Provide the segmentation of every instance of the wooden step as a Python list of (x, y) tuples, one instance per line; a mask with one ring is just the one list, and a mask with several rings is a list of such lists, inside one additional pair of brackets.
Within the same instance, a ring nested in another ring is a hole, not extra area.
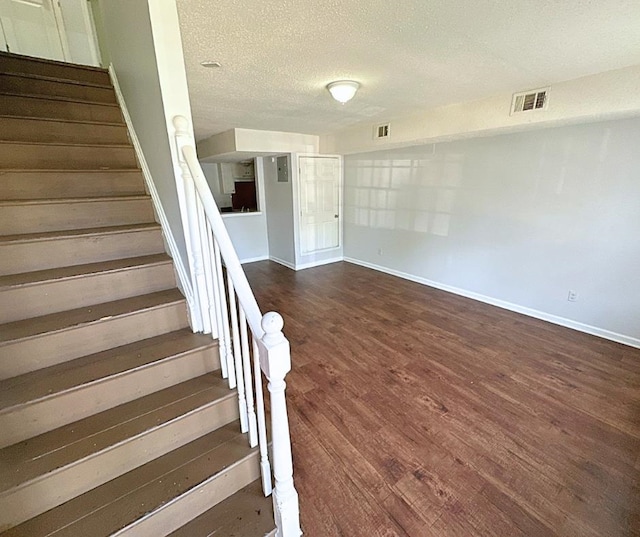
[(52, 142), (61, 143), (108, 144), (130, 144), (126, 127), (120, 123), (105, 123), (70, 120), (61, 120), (6, 116), (0, 116), (0, 141), (23, 141), (39, 143), (48, 143)]
[(153, 207), (149, 196), (130, 196), (129, 197), (97, 198), (79, 198), (48, 200), (22, 200), (0, 201), (0, 228), (3, 234), (10, 235), (29, 234), (56, 231), (63, 231), (82, 228), (119, 226), (124, 225), (149, 223), (154, 221)]
[(138, 168), (136, 157), (133, 147), (129, 144), (122, 145), (110, 144), (106, 145), (84, 144), (31, 143), (25, 142), (0, 142), (0, 164), (3, 169), (25, 169), (29, 170), (50, 169), (80, 169), (84, 170), (103, 169), (115, 169)]
[(7, 531), (2, 537), (37, 537), (53, 535), (57, 537), (76, 537), (80, 536), (103, 537), (112, 535), (141, 536), (145, 537), (166, 535), (209, 509), (211, 505), (219, 503), (258, 478), (259, 474), (258, 450), (249, 448), (245, 436), (239, 433), (239, 423), (233, 422), (189, 443), (84, 494)]
[(4, 52), (0, 52), (0, 73), (28, 74), (44, 76), (61, 79), (104, 85), (110, 85), (111, 81), (107, 70), (102, 68), (90, 66), (80, 65)]
[(144, 195), (145, 191), (144, 181), (141, 170), (136, 169), (126, 170), (60, 170), (28, 171), (16, 170), (10, 171), (0, 170), (0, 200), (41, 199), (56, 199), (65, 198)]
[(210, 337), (192, 334), (187, 330), (181, 330), (128, 344), (0, 381), (0, 421), (3, 433), (0, 443), (0, 447), (7, 446), (143, 396), (215, 370), (219, 367), (217, 344)]
[(0, 379), (6, 379), (81, 357), (188, 327), (186, 301), (177, 288), (154, 293), (5, 324), (0, 326)]
[(179, 529), (171, 533), (168, 537), (210, 537), (214, 536), (253, 537), (263, 537), (272, 533), (275, 529), (272, 498), (264, 496), (260, 480), (256, 480)]
[(14, 274), (67, 266), (85, 264), (143, 255), (149, 255), (164, 252), (164, 245), (160, 226), (156, 223), (142, 224), (26, 234), (0, 236), (0, 275)]
[(114, 89), (111, 85), (96, 85), (92, 83), (80, 82), (28, 74), (0, 73), (0, 86), (3, 92), (16, 94), (31, 95), (59, 96), (83, 102), (115, 104), (117, 102)]
[(0, 91), (0, 114), (14, 116), (57, 119), (119, 123), (124, 123), (120, 109), (115, 103), (96, 103), (78, 102), (68, 98), (48, 96), (28, 96), (8, 93)]
[(0, 312), (0, 323), (6, 323), (53, 313), (173, 288), (177, 285), (171, 258), (164, 253), (155, 255), (94, 263), (5, 276), (0, 276), (0, 303), (4, 304)]
[(14, 526), (57, 506), (104, 483), (238, 419), (238, 406), (234, 391), (228, 389), (225, 382), (215, 375), (207, 374), (189, 380), (83, 419), (41, 435), (0, 450), (0, 527)]

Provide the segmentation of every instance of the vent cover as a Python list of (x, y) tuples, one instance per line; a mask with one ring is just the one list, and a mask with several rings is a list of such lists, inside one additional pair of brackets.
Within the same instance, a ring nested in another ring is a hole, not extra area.
[(374, 130), (374, 139), (384, 139), (389, 138), (390, 134), (390, 124), (389, 123), (376, 126)]
[(514, 94), (512, 101), (511, 114), (536, 110), (543, 110), (547, 108), (548, 100), (549, 88), (542, 88), (544, 89), (533, 90)]

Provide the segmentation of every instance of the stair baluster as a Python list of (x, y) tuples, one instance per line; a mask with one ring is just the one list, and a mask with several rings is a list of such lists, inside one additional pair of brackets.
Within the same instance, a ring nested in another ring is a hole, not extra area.
[(261, 462), (262, 485), (265, 496), (271, 495), (273, 486), (271, 478), (271, 467), (268, 455), (268, 445), (266, 429), (265, 409), (263, 391), (261, 369), (260, 364), (258, 344), (254, 336), (252, 340), (253, 362), (255, 389), (257, 416), (257, 421)]
[(238, 309), (236, 301), (236, 295), (232, 280), (229, 274), (227, 274), (227, 284), (229, 292), (229, 313), (231, 317), (232, 337), (233, 347), (234, 363), (236, 372), (238, 397), (241, 429), (244, 434), (249, 430), (247, 403), (245, 393), (245, 386), (242, 362), (242, 350), (240, 342), (240, 333), (238, 323)]
[(237, 384), (230, 331), (230, 321), (228, 311), (227, 289), (224, 280), (222, 265), (222, 259), (220, 250), (214, 234), (214, 251), (215, 269), (217, 276), (219, 291), (220, 303), (219, 312), (221, 316), (221, 320), (223, 331), (223, 338), (220, 343), (224, 350), (224, 362), (225, 360), (228, 376), (228, 382), (231, 389), (235, 388)]
[(251, 375), (250, 356), (246, 317), (244, 310), (240, 307), (240, 319), (242, 351), (242, 366), (246, 384), (246, 402), (248, 414), (249, 436), (250, 447), (255, 447), (258, 443), (256, 417), (254, 405), (252, 384), (251, 381)]

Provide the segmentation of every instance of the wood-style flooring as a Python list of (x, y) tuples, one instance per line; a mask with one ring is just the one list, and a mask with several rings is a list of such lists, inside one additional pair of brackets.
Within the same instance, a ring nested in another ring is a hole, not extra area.
[(350, 264), (340, 263), (294, 272), (269, 261), (244, 265), (263, 311), (276, 310), (283, 315), (292, 350), (293, 370), (286, 379), (294, 457), (295, 481), (300, 497), (301, 521), (306, 537), (375, 537), (380, 536), (457, 537), (492, 536), (627, 537), (640, 535), (640, 350), (638, 350)]

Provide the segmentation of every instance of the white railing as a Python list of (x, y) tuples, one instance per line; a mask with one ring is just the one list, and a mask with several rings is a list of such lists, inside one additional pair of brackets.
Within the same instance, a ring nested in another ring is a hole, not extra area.
[[(294, 485), (290, 437), (285, 395), (285, 377), (291, 368), (289, 343), (282, 332), (284, 321), (278, 313), (272, 312), (262, 315), (226, 229), (197, 158), (193, 140), (188, 130), (188, 120), (182, 116), (176, 116), (173, 121), (175, 129), (176, 147), (181, 168), (187, 208), (189, 229), (185, 233), (195, 276), (193, 286), (204, 332), (218, 335), (221, 372), (231, 388), (237, 388), (241, 430), (247, 433), (251, 447), (259, 446), (263, 490), (265, 497), (272, 493), (277, 537), (297, 537), (301, 535), (299, 520), (298, 496)], [(269, 382), (273, 474), (269, 457), (262, 382), (263, 373)]]

